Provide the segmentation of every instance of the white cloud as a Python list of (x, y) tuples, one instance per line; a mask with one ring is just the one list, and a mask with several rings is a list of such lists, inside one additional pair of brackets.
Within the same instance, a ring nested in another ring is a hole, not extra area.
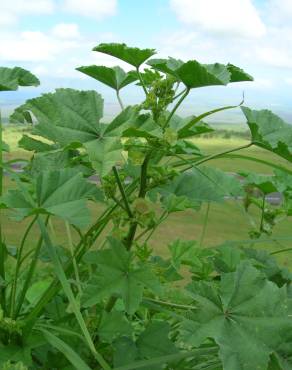
[(287, 78), (285, 81), (286, 84), (290, 86), (292, 86), (292, 78)]
[(55, 25), (52, 30), (52, 35), (58, 38), (65, 39), (76, 39), (80, 38), (79, 26), (77, 24), (71, 23), (61, 23), (56, 25)]
[(23, 0), (5, 1), (5, 0), (0, 2), (0, 26), (9, 26), (14, 24), (18, 21), (20, 17), (30, 14), (36, 14), (34, 15), (43, 14), (49, 14), (53, 12), (55, 5), (53, 0)]
[(111, 16), (116, 14), (117, 6), (117, 0), (64, 0), (63, 9), (68, 12), (76, 14), (80, 16), (84, 16), (94, 18), (98, 20), (102, 19), (106, 17)]
[(54, 60), (56, 56), (69, 50), (77, 48), (78, 46), (76, 42), (71, 40), (62, 40), (38, 31), (27, 31), (19, 33), (0, 34), (0, 41), (1, 46), (0, 51), (0, 60), (8, 62), (33, 62)]
[(292, 11), (292, 1), (290, 0), (269, 0), (266, 4), (265, 11), (265, 15), (268, 19), (268, 20), (278, 24), (279, 24), (280, 26), (283, 21), (290, 21), (291, 23)]
[(177, 15), (180, 21), (190, 26), (195, 27), (195, 30), (200, 30), (215, 34), (233, 37), (259, 38), (265, 34), (266, 30), (265, 26), (261, 20), (256, 9), (250, 0), (171, 0), (170, 3), (172, 8)]

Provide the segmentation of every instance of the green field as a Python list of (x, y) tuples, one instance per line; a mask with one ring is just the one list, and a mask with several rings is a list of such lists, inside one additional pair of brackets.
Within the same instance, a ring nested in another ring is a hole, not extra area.
[[(229, 201), (222, 204), (211, 204), (207, 227), (203, 243), (203, 246), (208, 247), (217, 245), (227, 240), (248, 240), (248, 232), (252, 227), (257, 225), (259, 218), (255, 210), (251, 210), (251, 215), (246, 214), (240, 201)], [(207, 206), (203, 206), (199, 212), (189, 211), (177, 213), (169, 217), (169, 219), (158, 228), (153, 236), (152, 245), (160, 254), (165, 255), (167, 252), (166, 244), (177, 238), (200, 240)], [(256, 171), (262, 173), (271, 173), (272, 171), (270, 167), (255, 162), (238, 159), (218, 159), (208, 162), (208, 165), (214, 166), (226, 171), (234, 172), (239, 171)], [(213, 138), (201, 138), (193, 141), (201, 148), (203, 153), (210, 154), (218, 153), (227, 150), (246, 144), (247, 140), (236, 138), (225, 139), (218, 137)], [(6, 155), (7, 159), (29, 157), (29, 153), (17, 148), (17, 143), (23, 133), (17, 126), (4, 130), (4, 139), (10, 146), (12, 152)], [(26, 222), (20, 224), (16, 231), (15, 224), (11, 223), (6, 215), (4, 223), (5, 236), (8, 244), (13, 246), (19, 244), (21, 235), (23, 234)], [(241, 154), (251, 156), (285, 166), (289, 168), (288, 162), (262, 149), (254, 147), (243, 150)], [(274, 237), (281, 236), (282, 238), (291, 237), (292, 242), (291, 218), (283, 221), (276, 226), (274, 233)], [(66, 239), (64, 232), (64, 224), (58, 220), (54, 220), (53, 222), (56, 235), (54, 237), (57, 243), (63, 243)], [(262, 244), (257, 244), (258, 248), (264, 246), (267, 250), (275, 250), (291, 246), (291, 241), (282, 241), (270, 242)], [(292, 266), (292, 253), (278, 256), (287, 265)], [(92, 211), (93, 216), (100, 213), (101, 209), (94, 207)], [(30, 238), (31, 243), (35, 243), (37, 230)], [(7, 178), (5, 182), (6, 188), (12, 185)]]

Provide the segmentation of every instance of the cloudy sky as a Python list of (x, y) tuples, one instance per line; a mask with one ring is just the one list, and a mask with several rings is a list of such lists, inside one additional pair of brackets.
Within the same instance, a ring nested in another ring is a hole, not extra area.
[[(75, 71), (75, 67), (92, 64), (113, 66), (118, 64), (118, 60), (90, 51), (93, 47), (101, 42), (124, 42), (132, 46), (156, 48), (160, 57), (172, 56), (186, 60), (195, 59), (203, 63), (230, 62), (241, 67), (254, 76), (255, 83), (241, 83), (226, 87), (203, 88), (193, 91), (182, 110), (182, 114), (198, 113), (210, 108), (238, 103), (245, 91), (245, 104), (254, 108), (270, 108), (292, 123), (292, 0), (103, 0), (12, 0), (0, 2), (0, 66), (21, 66), (30, 70), (38, 76), (42, 83), (39, 88), (22, 90), (15, 93), (2, 93), (0, 99), (1, 105), (5, 112), (29, 98), (51, 90), (57, 87), (70, 87), (82, 89), (96, 89), (105, 97), (106, 117), (114, 114), (118, 109), (113, 93), (107, 88)], [(135, 86), (124, 89), (124, 99), (127, 104), (135, 103), (140, 96)], [(237, 111), (217, 116), (218, 121), (239, 122), (243, 119)]]

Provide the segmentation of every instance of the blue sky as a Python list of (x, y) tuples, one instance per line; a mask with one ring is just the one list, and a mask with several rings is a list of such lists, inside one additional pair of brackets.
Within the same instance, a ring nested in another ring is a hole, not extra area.
[[(181, 110), (181, 114), (199, 113), (205, 110), (223, 105), (235, 104), (240, 102), (243, 90), (246, 98), (245, 104), (254, 108), (269, 108), (292, 123), (292, 0), (138, 0), (14, 0), (0, 2), (0, 66), (21, 66), (30, 70), (38, 76), (43, 84), (37, 89), (23, 89), (19, 92), (1, 94), (0, 101), (1, 107), (6, 113), (26, 99), (54, 89), (58, 87), (71, 87), (81, 89), (97, 89), (105, 98), (105, 117), (113, 116), (118, 110), (114, 95), (111, 91), (97, 82), (83, 76), (74, 70), (76, 66), (93, 64), (114, 66), (120, 63), (116, 60), (91, 51), (92, 47), (101, 42), (124, 42), (132, 46), (156, 48), (162, 57), (172, 56), (187, 60), (192, 58), (205, 63), (220, 62), (225, 63), (230, 62), (241, 67), (254, 76), (255, 83), (242, 83), (227, 87), (205, 88), (193, 91)], [(218, 115), (212, 119), (224, 122), (243, 122), (239, 110)], [(135, 103), (142, 96), (134, 86), (124, 89), (123, 99), (129, 104)], [(126, 69), (130, 69), (127, 65), (121, 64)]]

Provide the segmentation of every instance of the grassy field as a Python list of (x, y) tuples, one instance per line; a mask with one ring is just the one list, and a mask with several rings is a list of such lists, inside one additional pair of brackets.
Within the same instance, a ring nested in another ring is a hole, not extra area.
[[(205, 237), (203, 243), (203, 247), (208, 247), (217, 245), (222, 243), (226, 240), (235, 240), (239, 241), (248, 239), (248, 232), (251, 228), (256, 226), (259, 219), (256, 210), (251, 210), (251, 215), (246, 215), (240, 202), (234, 201), (229, 201), (222, 204), (212, 204), (210, 208), (209, 217)], [(206, 210), (206, 205), (199, 212), (189, 211), (177, 213), (169, 217), (167, 221), (159, 227), (153, 236), (152, 244), (159, 254), (163, 255), (167, 254), (167, 244), (177, 238), (199, 240), (201, 237)], [(238, 159), (218, 159), (208, 163), (208, 165), (214, 166), (230, 172), (241, 171), (256, 171), (262, 173), (271, 173), (271, 169), (267, 166), (250, 161), (245, 161)], [(231, 149), (238, 146), (244, 145), (247, 141), (243, 139), (235, 138), (226, 139), (220, 138), (201, 138), (194, 141), (201, 149), (205, 154), (212, 154)], [(261, 244), (257, 244), (257, 247), (264, 247), (269, 250), (278, 250), (292, 245), (292, 237), (291, 218), (283, 221), (275, 228), (274, 237), (291, 237), (291, 241), (266, 242)], [(18, 224), (12, 223), (7, 214), (4, 216), (4, 223), (5, 237), (8, 245), (19, 245), (21, 236), (27, 223), (25, 222)], [(4, 130), (4, 139), (10, 146), (12, 152), (6, 156), (10, 159), (13, 158), (29, 157), (29, 153), (17, 149), (17, 143), (23, 133), (18, 128), (12, 128)], [(240, 152), (243, 154), (286, 166), (290, 168), (287, 161), (283, 160), (276, 156), (259, 148), (250, 148)], [(66, 239), (66, 235), (64, 232), (64, 224), (57, 220), (53, 221), (55, 232), (54, 238), (56, 243), (63, 243)], [(281, 261), (292, 268), (292, 253), (278, 255)], [(29, 240), (28, 248), (36, 243), (37, 231), (35, 228)], [(101, 208), (96, 206), (92, 208), (93, 216), (100, 213)], [(11, 186), (9, 179), (5, 178), (5, 188)]]

